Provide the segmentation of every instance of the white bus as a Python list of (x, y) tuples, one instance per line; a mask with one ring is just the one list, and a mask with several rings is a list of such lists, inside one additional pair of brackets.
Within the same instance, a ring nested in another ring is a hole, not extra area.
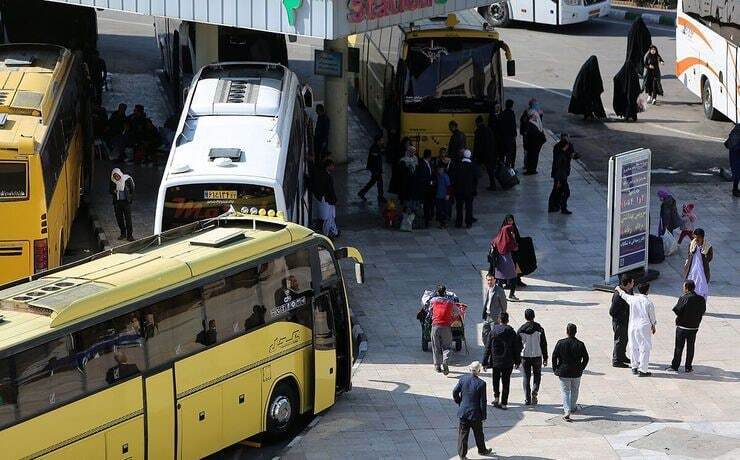
[(284, 66), (270, 63), (219, 63), (203, 67), (195, 76), (189, 90), (159, 189), (156, 212), (154, 234), (198, 220), (215, 217), (229, 210), (232, 205), (238, 210), (245, 208), (270, 209), (284, 214), (286, 220), (305, 225), (309, 220), (309, 198), (305, 179), (309, 119), (304, 108), (311, 103), (310, 90), (301, 86), (296, 75)]
[(738, 47), (740, 47), (740, 9), (725, 0), (682, 0), (678, 2), (676, 38), (676, 76), (693, 93), (701, 98), (706, 117), (714, 120), (721, 119), (723, 115), (735, 122), (740, 122), (740, 108), (737, 101), (740, 91), (738, 75), (740, 68), (738, 60)]
[(499, 0), (494, 2), (489, 6), (479, 8), (478, 10), (494, 27), (505, 27), (513, 21), (519, 21), (542, 24), (555, 25), (562, 25), (579, 23), (587, 21), (593, 18), (606, 16), (610, 9), (610, 0)]

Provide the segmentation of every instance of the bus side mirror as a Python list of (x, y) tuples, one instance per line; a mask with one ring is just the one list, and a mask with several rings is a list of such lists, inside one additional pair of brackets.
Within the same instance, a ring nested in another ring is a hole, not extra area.
[(506, 64), (507, 72), (507, 76), (511, 77), (516, 75), (515, 66), (515, 60), (508, 60)]
[(305, 108), (311, 108), (313, 105), (313, 96), (311, 88), (307, 85), (305, 85), (302, 90), (302, 95), (304, 103)]
[(356, 283), (359, 284), (364, 284), (365, 279), (364, 270), (364, 264), (360, 263), (355, 263), (355, 271)]
[(334, 256), (336, 260), (348, 258), (352, 259), (355, 263), (355, 272), (356, 282), (359, 284), (364, 284), (365, 279), (364, 272), (364, 262), (363, 258), (361, 254), (356, 248), (350, 247), (345, 247), (334, 250)]

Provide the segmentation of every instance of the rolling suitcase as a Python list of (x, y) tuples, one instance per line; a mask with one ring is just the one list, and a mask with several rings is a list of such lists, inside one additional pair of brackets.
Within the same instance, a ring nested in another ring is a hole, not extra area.
[(519, 180), (513, 168), (510, 168), (503, 165), (500, 165), (497, 171), (496, 178), (501, 185), (504, 190), (507, 190), (519, 184)]

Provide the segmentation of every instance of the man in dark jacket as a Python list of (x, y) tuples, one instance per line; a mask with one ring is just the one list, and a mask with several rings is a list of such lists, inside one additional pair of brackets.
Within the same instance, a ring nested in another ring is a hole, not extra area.
[(365, 201), (366, 201), (366, 193), (371, 189), (373, 185), (377, 184), (377, 192), (378, 200), (381, 204), (385, 202), (383, 186), (382, 170), (382, 155), (384, 151), (385, 145), (383, 134), (381, 133), (375, 135), (373, 144), (369, 150), (366, 166), (366, 169), (371, 173), (371, 177), (367, 184), (358, 192), (358, 197)]
[(561, 133), (560, 140), (553, 148), (553, 159), (552, 163), (551, 176), (554, 181), (548, 204), (548, 212), (556, 212), (560, 211), (564, 214), (573, 214), (567, 207), (567, 202), (570, 195), (568, 180), (571, 170), (571, 163), (574, 153), (573, 145), (569, 141), (567, 133)]
[(472, 153), (468, 150), (464, 150), (462, 160), (454, 166), (452, 181), (456, 204), (456, 227), (461, 229), (463, 222), (463, 205), (465, 212), (465, 225), (469, 229), (476, 220), (473, 216), (473, 201), (475, 193), (475, 183), (476, 173), (471, 159)]
[(577, 402), (579, 391), (580, 379), (589, 361), (589, 356), (584, 343), (576, 338), (577, 329), (574, 324), (569, 323), (566, 328), (567, 337), (558, 341), (553, 351), (552, 358), (552, 365), (555, 375), (559, 377), (563, 401), (564, 420), (570, 422), (571, 420), (571, 414), (577, 411)]
[(418, 200), (423, 206), (424, 222), (426, 228), (434, 216), (434, 201), (436, 192), (435, 181), (435, 176), (434, 169), (432, 165), (432, 153), (430, 149), (425, 149), (422, 157), (415, 169), (414, 174), (414, 190), (412, 194), (413, 199)]
[(516, 116), (513, 109), (514, 105), (514, 100), (508, 99), (505, 103), (505, 109), (501, 114), (499, 118), (498, 124), (500, 128), (499, 134), (505, 163), (507, 167), (514, 168), (516, 157), (516, 147), (517, 129)]
[(475, 163), (484, 166), (489, 178), (489, 190), (495, 190), (496, 186), (495, 182), (496, 162), (495, 142), (492, 130), (486, 125), (482, 116), (476, 118), (476, 127), (474, 143), (473, 159)]
[(330, 120), (322, 104), (318, 104), (316, 107), (317, 118), (314, 133), (314, 148), (316, 160), (320, 164), (325, 158), (328, 151), (328, 147), (330, 127)]
[(674, 354), (671, 366), (665, 370), (677, 372), (679, 368), (685, 343), (687, 346), (687, 351), (685, 365), (685, 372), (689, 373), (693, 371), (692, 366), (696, 336), (703, 316), (706, 311), (706, 302), (705, 298), (695, 293), (695, 283), (690, 280), (686, 280), (683, 287), (684, 293), (679, 299), (673, 310), (676, 315), (676, 330)]
[[(483, 363), (483, 366), (492, 368), (492, 374), (494, 397), (494, 406), (501, 409), (506, 410), (507, 408), (511, 374), (514, 366), (518, 368), (521, 360), (521, 339), (516, 333), (512, 327), (508, 325), (509, 319), (508, 313), (502, 313), (500, 316), (501, 323), (493, 326), (486, 346)], [(499, 381), (501, 381), (503, 391), (499, 394)], [(499, 395), (501, 397), (499, 405)]]
[(469, 432), (472, 427), (479, 455), (487, 455), (491, 453), (492, 449), (486, 447), (482, 424), (487, 417), (486, 383), (478, 375), (481, 370), (481, 364), (477, 361), (473, 361), (469, 366), (470, 374), (460, 377), (453, 391), (453, 399), (459, 406), (457, 413), (459, 420), (458, 453), (461, 459), (467, 458)]
[[(612, 323), (614, 335), (614, 342), (612, 363), (613, 367), (628, 368), (630, 361), (626, 355), (626, 348), (628, 340), (629, 306), (616, 292), (613, 296), (609, 313), (612, 318)], [(621, 289), (629, 294), (633, 294), (634, 280), (630, 275), (622, 275), (620, 282)]]
[(467, 147), (466, 142), (466, 137), (464, 133), (459, 130), (457, 121), (451, 120), (448, 125), (451, 135), (448, 144), (448, 153), (452, 158), (456, 158), (460, 155), (462, 150), (463, 150)]
[(729, 159), (733, 180), (733, 185), (732, 194), (736, 197), (740, 197), (740, 191), (739, 187), (740, 181), (740, 123), (735, 125), (724, 144), (729, 152)]
[[(545, 332), (541, 325), (534, 321), (535, 313), (532, 309), (525, 309), (525, 316), (526, 322), (519, 328), (518, 333), (522, 343), (522, 363), (524, 375), (523, 378), (523, 387), (525, 395), (525, 405), (536, 405), (538, 402), (537, 398), (541, 379), (541, 367), (547, 365), (548, 356)], [(530, 388), (530, 381), (533, 373), (534, 386)]]

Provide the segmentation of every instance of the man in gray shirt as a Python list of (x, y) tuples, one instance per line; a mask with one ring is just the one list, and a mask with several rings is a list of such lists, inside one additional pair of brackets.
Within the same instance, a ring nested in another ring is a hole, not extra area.
[(487, 343), (487, 337), (491, 330), (492, 324), (499, 324), (501, 314), (507, 311), (507, 301), (504, 289), (496, 283), (496, 279), (494, 275), (490, 273), (486, 275), (486, 288), (484, 296), (482, 318), (484, 322), (483, 327), (483, 344)]

